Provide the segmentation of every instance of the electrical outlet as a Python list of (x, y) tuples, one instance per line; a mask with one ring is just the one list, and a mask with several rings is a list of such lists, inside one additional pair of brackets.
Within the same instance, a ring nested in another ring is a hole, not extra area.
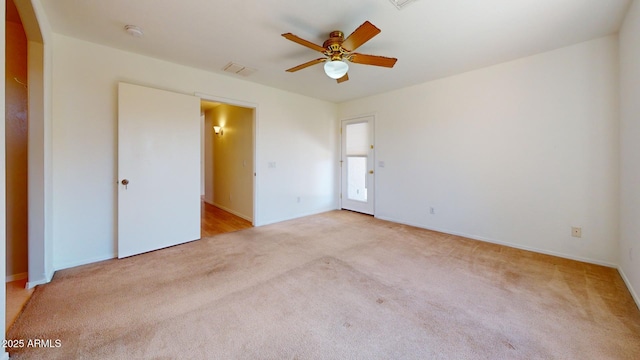
[(582, 232), (582, 231), (581, 227), (572, 227), (571, 230), (571, 236), (574, 237), (581, 238)]

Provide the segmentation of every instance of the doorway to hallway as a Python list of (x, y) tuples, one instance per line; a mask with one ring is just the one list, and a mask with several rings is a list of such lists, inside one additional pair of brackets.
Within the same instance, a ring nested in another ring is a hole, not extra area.
[[(219, 214), (222, 219), (228, 219), (231, 229), (235, 228), (236, 224), (241, 223), (243, 229), (245, 222), (237, 221), (237, 217), (252, 225), (255, 221), (255, 117), (256, 109), (253, 107), (212, 100), (205, 96), (201, 96), (202, 132), (202, 175), (201, 196), (204, 202), (203, 211), (210, 209), (209, 213)], [(226, 212), (213, 211), (213, 207)], [(227, 214), (236, 216), (230, 218)]]

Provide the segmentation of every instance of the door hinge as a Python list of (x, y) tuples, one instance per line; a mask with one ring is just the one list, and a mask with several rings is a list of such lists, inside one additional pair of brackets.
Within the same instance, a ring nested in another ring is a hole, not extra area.
[(370, 145), (370, 148), (373, 149), (374, 149), (374, 145)]
[(340, 134), (342, 134), (342, 126), (340, 129)]
[(340, 199), (342, 199), (342, 193), (340, 193)]

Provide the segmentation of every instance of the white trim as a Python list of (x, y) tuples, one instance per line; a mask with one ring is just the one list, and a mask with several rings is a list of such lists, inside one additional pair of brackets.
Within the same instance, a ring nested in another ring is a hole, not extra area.
[(28, 281), (26, 285), (26, 289), (30, 289), (35, 287), (36, 286), (45, 284), (51, 282), (52, 279), (55, 273), (55, 271), (51, 271), (51, 272), (44, 274), (42, 274), (42, 278), (37, 280), (29, 281)]
[(45, 280), (47, 279), (42, 279), (42, 280), (30, 282), (27, 282), (25, 288), (27, 289), (31, 289), (39, 285), (42, 285), (47, 283), (49, 282)]
[(348, 115), (344, 117), (342, 117), (339, 121), (340, 123), (345, 120), (352, 120), (362, 118), (371, 117), (377, 117), (378, 112), (376, 111), (372, 111), (374, 112), (367, 112), (359, 114), (353, 115)]
[(514, 248), (563, 258), (573, 260), (614, 268), (618, 268), (618, 265), (613, 263), (563, 253), (552, 251), (522, 245), (493, 239), (484, 237), (467, 234), (443, 229), (426, 227), (423, 225), (400, 221), (395, 219), (381, 216), (375, 216), (379, 219), (412, 226), (420, 228), (468, 238), (474, 240), (497, 244)]
[(299, 214), (295, 215), (297, 216), (285, 218), (280, 218), (268, 221), (259, 225), (255, 225), (256, 227), (259, 226), (269, 225), (291, 220), (299, 219), (305, 217), (319, 214), (332, 211), (339, 210), (341, 209), (333, 207), (331, 208), (317, 209), (317, 210), (309, 212)]
[(253, 222), (251, 218), (248, 216), (240, 213), (231, 209), (225, 207), (216, 203), (211, 203), (207, 201), (206, 202), (220, 209), (230, 213), (241, 218), (251, 222)]
[(637, 307), (640, 309), (640, 298), (636, 292), (635, 291), (629, 280), (623, 270), (622, 267), (618, 266), (617, 269), (619, 273), (626, 285), (631, 295), (635, 302)]
[(22, 273), (16, 274), (6, 276), (6, 281), (7, 283), (19, 280), (27, 279), (28, 277), (28, 273), (26, 272)]
[(259, 105), (256, 103), (240, 100), (227, 98), (208, 94), (198, 92), (194, 92), (194, 96), (201, 98), (203, 100), (223, 103), (231, 105), (243, 107), (256, 109)]
[[(375, 216), (376, 210), (376, 198), (378, 193), (376, 183), (377, 176), (376, 163), (377, 146), (376, 137), (376, 113), (368, 115), (363, 115), (355, 117), (342, 119), (339, 124), (340, 132), (339, 130), (340, 156), (339, 160), (342, 165), (339, 169), (339, 174), (340, 184), (339, 189), (340, 193), (339, 200), (339, 208), (359, 212), (366, 214)], [(345, 123), (363, 123), (365, 122), (371, 124), (370, 136), (373, 148), (371, 150), (371, 170), (373, 170), (372, 178), (373, 190), (371, 198), (364, 202), (365, 206), (361, 206), (362, 202), (345, 199), (346, 193), (348, 189), (345, 189), (346, 180), (345, 177), (346, 170), (345, 155), (346, 136), (343, 132), (346, 128)], [(345, 200), (348, 200), (347, 208), (344, 207)]]
[(202, 201), (210, 205), (218, 207), (216, 206), (218, 205), (216, 205), (211, 201), (210, 201), (207, 199), (203, 198)]
[(94, 263), (102, 261), (109, 260), (117, 258), (117, 254), (113, 253), (111, 254), (105, 255), (92, 258), (69, 262), (58, 264), (54, 267), (56, 271), (75, 267)]
[[(378, 130), (377, 128), (378, 124), (376, 120), (378, 112), (374, 111), (372, 112), (367, 112), (343, 117), (338, 119), (338, 134), (339, 152), (337, 162), (338, 160), (338, 187), (339, 189), (336, 195), (338, 199), (338, 210), (343, 210), (341, 193), (344, 197), (342, 186), (342, 169), (339, 164), (342, 159), (342, 122), (352, 120), (363, 118), (372, 117), (374, 121), (373, 136), (374, 147), (373, 151), (374, 157), (374, 182), (377, 178), (376, 161), (378, 139), (377, 138)], [(373, 214), (374, 218), (377, 210), (377, 202), (375, 201), (378, 197), (378, 188), (374, 183), (374, 191)]]
[(0, 360), (7, 360), (11, 359), (9, 357), (9, 353), (5, 352), (2, 355), (1, 359)]

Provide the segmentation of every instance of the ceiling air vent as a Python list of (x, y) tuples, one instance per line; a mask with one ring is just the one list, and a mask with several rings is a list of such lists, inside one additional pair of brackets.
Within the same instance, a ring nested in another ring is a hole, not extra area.
[(244, 76), (248, 76), (252, 74), (256, 71), (256, 69), (251, 68), (231, 62), (223, 67), (223, 71), (232, 73)]
[(414, 1), (417, 1), (415, 0), (390, 0), (390, 2), (400, 10), (401, 9), (405, 6)]

